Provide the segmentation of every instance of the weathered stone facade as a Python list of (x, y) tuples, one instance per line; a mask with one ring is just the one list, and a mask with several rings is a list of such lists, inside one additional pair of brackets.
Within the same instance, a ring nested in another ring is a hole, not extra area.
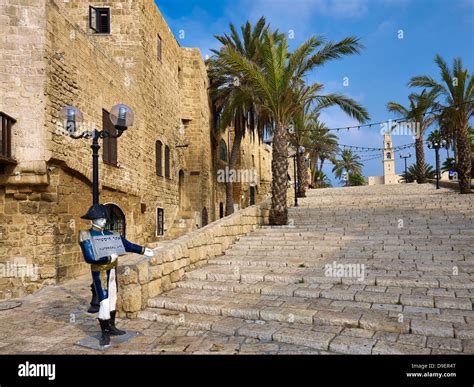
[[(17, 120), (12, 131), (12, 156), (17, 163), (3, 166), (0, 175), (0, 263), (5, 266), (16, 262), (29, 264), (38, 269), (37, 277), (6, 275), (0, 278), (0, 298), (16, 297), (53, 283), (85, 273), (88, 269), (82, 258), (77, 240), (78, 231), (89, 226), (80, 217), (91, 204), (91, 188), (92, 168), (90, 140), (74, 140), (66, 135), (59, 122), (59, 111), (63, 106), (74, 105), (84, 113), (84, 130), (102, 129), (103, 112), (118, 103), (127, 103), (135, 112), (135, 124), (117, 140), (117, 165), (107, 165), (100, 160), (100, 181), (101, 203), (114, 203), (125, 214), (127, 238), (137, 243), (145, 244), (173, 237), (171, 230), (182, 224), (187, 231), (204, 225), (206, 212), (208, 223), (218, 218), (220, 202), (225, 204), (225, 185), (216, 181), (217, 141), (212, 136), (206, 68), (198, 49), (181, 48), (153, 1), (96, 1), (12, 0), (0, 3), (0, 110)], [(245, 139), (239, 168), (258, 168), (257, 202), (265, 198), (269, 190), (271, 154), (265, 145)], [(111, 8), (111, 34), (96, 34), (89, 26), (89, 5)], [(170, 176), (158, 176), (156, 169), (156, 141), (162, 142), (162, 159), (167, 146), (170, 151)], [(248, 183), (235, 186), (235, 201), (242, 208), (249, 205)], [(157, 236), (156, 208), (164, 209), (164, 236)], [(161, 41), (161, 59), (158, 54), (158, 36)]]

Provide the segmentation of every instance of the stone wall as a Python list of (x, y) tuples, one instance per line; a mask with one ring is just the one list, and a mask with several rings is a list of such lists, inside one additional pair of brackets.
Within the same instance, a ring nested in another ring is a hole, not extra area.
[[(84, 114), (84, 130), (102, 129), (102, 109), (109, 111), (114, 104), (127, 103), (135, 111), (135, 123), (117, 141), (118, 166), (103, 164), (101, 148), (99, 163), (100, 202), (116, 204), (125, 214), (127, 239), (140, 244), (162, 241), (166, 236), (156, 236), (156, 208), (164, 208), (166, 233), (184, 213), (192, 213), (196, 224), (200, 224), (202, 210), (206, 208), (209, 223), (218, 218), (219, 200), (225, 201), (225, 188), (217, 183), (215, 173), (216, 149), (212, 139), (206, 68), (198, 49), (181, 48), (152, 0), (94, 1), (93, 5), (111, 7), (111, 34), (97, 35), (88, 27), (89, 1), (32, 0), (10, 0), (0, 3), (0, 71), (3, 76), (0, 85), (0, 110), (17, 119), (13, 129), (12, 154), (18, 165), (7, 166), (0, 173), (0, 269), (14, 262), (24, 263), (39, 270), (36, 277), (0, 276), (0, 299), (20, 296), (33, 292), (44, 285), (53, 284), (88, 272), (88, 266), (83, 262), (77, 238), (79, 231), (88, 227), (89, 223), (80, 219), (91, 203), (92, 166), (90, 140), (75, 140), (66, 135), (59, 120), (59, 112), (66, 104), (78, 107)], [(170, 177), (158, 176), (155, 167), (155, 144), (158, 139), (163, 143), (163, 161), (165, 145), (170, 147)], [(242, 165), (248, 166), (250, 154), (260, 153), (260, 145), (247, 145), (254, 150), (242, 155)], [(162, 59), (157, 56), (157, 37), (162, 39)], [(179, 171), (184, 172), (184, 180), (179, 184)]]
[(269, 207), (269, 200), (258, 205), (249, 207), (217, 221), (207, 226), (174, 240), (152, 245), (156, 256), (149, 258), (137, 255), (127, 255), (120, 258), (118, 273), (119, 288), (117, 309), (122, 316), (134, 317), (147, 306), (148, 299), (155, 297), (161, 293), (174, 287), (175, 282), (179, 281), (184, 275), (186, 271), (204, 264), (211, 258), (222, 254), (237, 238), (250, 232), (268, 221)]

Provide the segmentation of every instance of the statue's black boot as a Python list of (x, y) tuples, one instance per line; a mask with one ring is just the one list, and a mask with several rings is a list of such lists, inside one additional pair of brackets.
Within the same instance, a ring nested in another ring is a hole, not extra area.
[(110, 319), (108, 320), (104, 320), (98, 319), (101, 328), (102, 334), (101, 332), (101, 337), (99, 341), (99, 345), (102, 346), (109, 346), (110, 344)]
[(115, 325), (116, 311), (111, 311), (110, 314), (111, 318), (110, 321), (110, 335), (113, 336), (123, 335), (126, 334), (126, 331), (121, 330), (117, 328), (116, 327)]
[(88, 309), (88, 313), (98, 313), (98, 312), (100, 308), (100, 304), (97, 292), (96, 291), (94, 284), (92, 282), (91, 286), (92, 298), (90, 302), (90, 305)]

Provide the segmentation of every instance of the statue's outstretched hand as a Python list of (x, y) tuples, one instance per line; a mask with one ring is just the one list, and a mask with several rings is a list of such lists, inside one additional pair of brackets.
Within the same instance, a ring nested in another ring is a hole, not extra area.
[(150, 257), (154, 256), (154, 253), (152, 249), (146, 248), (145, 247), (144, 255), (148, 257)]
[(117, 254), (113, 253), (110, 255), (111, 261), (111, 263), (113, 263), (117, 260), (118, 256)]

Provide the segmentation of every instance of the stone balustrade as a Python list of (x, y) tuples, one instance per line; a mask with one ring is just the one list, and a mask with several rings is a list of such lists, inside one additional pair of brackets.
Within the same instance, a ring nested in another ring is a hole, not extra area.
[(240, 237), (268, 222), (270, 201), (268, 200), (259, 204), (246, 208), (174, 240), (156, 243), (148, 246), (154, 250), (155, 254), (152, 258), (133, 254), (121, 257), (118, 269), (119, 290), (118, 294), (117, 309), (120, 315), (135, 318), (139, 311), (145, 309), (149, 298), (155, 297), (163, 292), (175, 288), (175, 283), (181, 279), (186, 271), (206, 264), (208, 260), (220, 255)]

